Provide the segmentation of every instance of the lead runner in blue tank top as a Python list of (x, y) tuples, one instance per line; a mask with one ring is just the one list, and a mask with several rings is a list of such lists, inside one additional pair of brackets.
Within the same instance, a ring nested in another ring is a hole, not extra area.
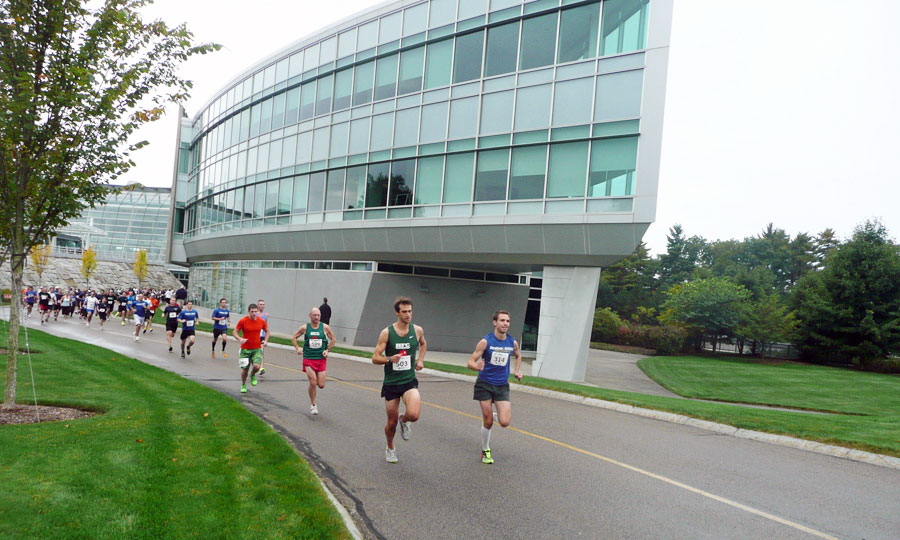
[(481, 456), (483, 463), (490, 464), (494, 463), (490, 448), (490, 439), (494, 418), (493, 407), (496, 407), (496, 418), (502, 427), (507, 427), (511, 420), (511, 407), (509, 399), (509, 392), (510, 356), (515, 358), (514, 376), (521, 382), (522, 376), (520, 370), (522, 358), (518, 342), (508, 335), (510, 324), (510, 317), (507, 311), (499, 310), (493, 314), (493, 322), (494, 330), (479, 341), (467, 364), (468, 368), (479, 372), (474, 388), (473, 399), (479, 401), (483, 418), (483, 424), (481, 430), (482, 449)]

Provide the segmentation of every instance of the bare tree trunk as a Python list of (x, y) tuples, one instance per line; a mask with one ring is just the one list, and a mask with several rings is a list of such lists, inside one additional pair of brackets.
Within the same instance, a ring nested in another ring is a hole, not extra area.
[(10, 318), (6, 378), (6, 383), (2, 408), (10, 408), (16, 406), (17, 370), (17, 358), (19, 347), (19, 338), (21, 303), (16, 297), (18, 291), (20, 295), (22, 288), (22, 279), (24, 270), (25, 258), (22, 247), (22, 238), (20, 234), (15, 234), (14, 244), (10, 258), (12, 298), (10, 304)]

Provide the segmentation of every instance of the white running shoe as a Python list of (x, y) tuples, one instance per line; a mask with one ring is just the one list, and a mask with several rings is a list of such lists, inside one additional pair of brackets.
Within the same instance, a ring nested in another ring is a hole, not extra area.
[(310, 414), (313, 415), (318, 415), (319, 413), (317, 406), (317, 405), (314, 404), (310, 406)]
[(386, 448), (385, 452), (385, 456), (386, 462), (391, 463), (397, 463), (398, 461), (395, 450), (394, 449)]
[(400, 427), (401, 437), (404, 441), (410, 441), (411, 427), (409, 422), (398, 422)]
[(139, 336), (135, 336), (134, 339), (135, 342), (139, 342), (140, 340)]

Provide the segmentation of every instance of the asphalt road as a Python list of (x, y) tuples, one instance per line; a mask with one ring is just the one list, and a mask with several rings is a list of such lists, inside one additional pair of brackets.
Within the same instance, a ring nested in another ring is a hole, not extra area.
[(42, 327), (51, 333), (104, 346), (177, 373), (235, 397), (291, 441), (343, 503), (367, 538), (424, 539), (589, 538), (593, 539), (816, 538), (900, 539), (900, 471), (844, 460), (514, 391), (512, 395), (513, 423), (509, 429), (495, 427), (491, 440), (495, 465), (480, 463), (480, 412), (472, 396), (472, 383), (425, 374), (419, 374), (423, 411), (408, 443), (396, 437), (398, 465), (384, 462), (384, 405), (379, 395), (382, 367), (337, 357), (330, 358), (326, 388), (319, 393), (320, 416), (310, 416), (305, 377), (294, 352), (270, 347), (266, 353), (267, 373), (250, 393), (240, 395), (236, 341), (228, 343), (229, 359), (209, 358), (210, 335), (200, 334), (192, 355), (184, 360), (167, 350), (162, 327), (135, 343), (125, 332), (134, 328), (114, 322), (101, 332), (72, 320)]

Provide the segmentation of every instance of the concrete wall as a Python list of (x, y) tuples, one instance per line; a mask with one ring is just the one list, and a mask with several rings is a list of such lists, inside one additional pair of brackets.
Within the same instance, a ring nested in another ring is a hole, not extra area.
[[(80, 274), (82, 263), (81, 258), (51, 257), (48, 265), (40, 278), (34, 270), (30, 260), (27, 261), (23, 279), (25, 286), (32, 285), (36, 288), (41, 284), (48, 287), (58, 287), (65, 289), (72, 287), (97, 289), (138, 287), (139, 283), (133, 272), (133, 264), (129, 262), (97, 261), (97, 268), (89, 282)], [(165, 266), (150, 264), (147, 279), (143, 281), (143, 287), (157, 289), (180, 288), (181, 284)], [(11, 278), (8, 259), (0, 268), (0, 288), (10, 288)]]

